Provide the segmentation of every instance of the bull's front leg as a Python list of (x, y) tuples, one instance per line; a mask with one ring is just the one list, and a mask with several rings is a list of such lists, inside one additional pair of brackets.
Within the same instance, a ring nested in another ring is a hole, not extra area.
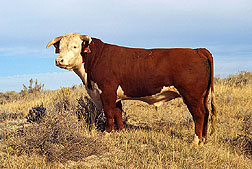
[(124, 125), (122, 119), (122, 112), (120, 108), (116, 102), (116, 92), (109, 90), (103, 90), (101, 95), (101, 99), (103, 104), (103, 107), (107, 122), (106, 127), (106, 132), (110, 133), (113, 129), (114, 131), (114, 119), (115, 119), (118, 129), (118, 130), (122, 130), (124, 127)]

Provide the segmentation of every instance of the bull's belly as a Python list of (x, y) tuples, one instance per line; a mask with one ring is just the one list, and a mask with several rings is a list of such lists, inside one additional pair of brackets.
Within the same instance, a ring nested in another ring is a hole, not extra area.
[[(181, 96), (175, 87), (173, 86), (166, 87), (164, 86), (160, 92), (152, 95), (151, 96), (137, 97), (129, 97), (123, 93), (125, 92), (123, 90), (120, 85), (117, 90), (117, 98), (116, 102), (120, 101), (121, 100), (139, 100), (155, 106), (157, 107), (161, 105), (166, 102)], [(102, 92), (98, 87), (99, 86), (95, 83), (91, 82), (92, 88), (94, 90), (91, 90), (86, 87), (88, 93), (91, 98), (95, 104), (98, 109), (103, 109), (103, 105), (100, 96)]]
[[(163, 103), (171, 100), (181, 96), (177, 90), (174, 86), (170, 86), (168, 87), (164, 86), (159, 93), (154, 94), (150, 96), (140, 97), (129, 97), (123, 93), (125, 92), (123, 90), (120, 85), (117, 90), (117, 98), (116, 102), (122, 100), (139, 100), (145, 102), (149, 104), (152, 104), (157, 107), (163, 104)], [(95, 82), (91, 81), (91, 83), (92, 89), (90, 89), (85, 85), (87, 91), (92, 100), (95, 104), (98, 109), (103, 109), (103, 105), (101, 100), (101, 96), (100, 96), (102, 92), (99, 88), (97, 84)], [(84, 81), (85, 83), (84, 84), (87, 84), (87, 74), (85, 73)]]
[(149, 104), (152, 104), (157, 107), (161, 105), (165, 102), (169, 101), (178, 97), (182, 97), (174, 86), (165, 87), (165, 85), (160, 92), (150, 96), (140, 97), (129, 97), (125, 95), (123, 90), (120, 85), (117, 90), (117, 101), (124, 100), (139, 100), (145, 102)]

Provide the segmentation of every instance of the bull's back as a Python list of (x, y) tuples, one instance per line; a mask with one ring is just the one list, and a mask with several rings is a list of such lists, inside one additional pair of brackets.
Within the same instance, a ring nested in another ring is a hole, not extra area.
[(206, 69), (205, 60), (206, 58), (199, 56), (197, 50), (193, 49), (183, 49), (179, 48), (175, 49), (135, 49), (127, 48), (124, 50), (121, 49), (121, 53), (116, 56), (121, 58), (119, 62), (117, 71), (120, 84), (125, 90), (125, 92), (132, 96), (139, 97), (146, 94), (150, 95), (154, 94), (158, 92), (165, 86), (174, 86), (176, 81), (178, 86), (180, 86), (187, 81), (197, 81), (198, 78), (195, 76), (202, 77), (207, 76)]

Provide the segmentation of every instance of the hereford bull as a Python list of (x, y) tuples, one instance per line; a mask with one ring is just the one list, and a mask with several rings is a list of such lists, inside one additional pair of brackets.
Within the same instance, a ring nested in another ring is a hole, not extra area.
[(121, 100), (128, 99), (140, 100), (158, 106), (163, 103), (178, 97), (182, 97), (192, 116), (195, 124), (195, 134), (193, 143), (197, 145), (200, 141), (204, 141), (207, 135), (209, 112), (207, 105), (207, 101), (210, 89), (211, 93), (212, 133), (214, 130), (214, 120), (216, 116), (213, 81), (213, 59), (211, 54), (208, 50), (203, 48), (197, 49), (180, 48), (162, 49), (151, 49), (131, 48), (114, 45), (103, 42), (99, 39), (77, 33), (69, 33), (63, 36), (57, 37), (48, 43), (47, 48), (52, 45), (56, 48), (55, 52), (60, 54), (55, 61), (58, 67), (74, 71), (79, 76), (86, 88), (88, 93), (98, 108), (104, 110), (107, 121), (106, 128), (106, 132), (111, 132), (114, 128), (114, 118), (119, 130), (123, 129), (124, 125), (122, 119), (122, 109)]

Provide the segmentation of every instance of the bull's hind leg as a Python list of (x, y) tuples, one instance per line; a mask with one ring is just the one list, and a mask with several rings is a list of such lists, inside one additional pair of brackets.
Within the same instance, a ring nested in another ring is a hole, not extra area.
[(204, 105), (202, 101), (202, 99), (188, 98), (184, 98), (184, 100), (189, 110), (192, 115), (195, 125), (195, 134), (194, 139), (192, 143), (193, 144), (198, 145), (203, 138), (204, 128), (204, 124), (206, 116), (205, 111), (203, 111)]

